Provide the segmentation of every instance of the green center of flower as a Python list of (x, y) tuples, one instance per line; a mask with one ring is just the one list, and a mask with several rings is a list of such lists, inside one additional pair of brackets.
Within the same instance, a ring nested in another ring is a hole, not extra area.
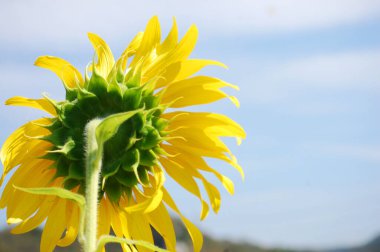
[(124, 194), (131, 196), (132, 188), (139, 184), (149, 187), (149, 173), (157, 163), (157, 155), (162, 152), (159, 145), (165, 135), (165, 131), (168, 121), (160, 117), (166, 107), (160, 105), (160, 97), (153, 92), (156, 79), (141, 84), (141, 74), (130, 71), (125, 75), (119, 72), (111, 79), (106, 80), (95, 72), (86, 81), (84, 87), (79, 87), (75, 89), (67, 89), (65, 102), (53, 102), (57, 112), (57, 116), (51, 125), (47, 126), (51, 134), (43, 138), (52, 143), (54, 147), (42, 158), (55, 160), (52, 168), (56, 169), (56, 177), (64, 177), (64, 187), (70, 190), (80, 185), (80, 192), (84, 192), (85, 166), (84, 160), (85, 146), (84, 132), (86, 124), (94, 118), (104, 118), (110, 115), (117, 113), (139, 110), (133, 117), (121, 124), (116, 134), (104, 144), (103, 162), (101, 174), (102, 189), (101, 194), (106, 193), (111, 200), (116, 201)]

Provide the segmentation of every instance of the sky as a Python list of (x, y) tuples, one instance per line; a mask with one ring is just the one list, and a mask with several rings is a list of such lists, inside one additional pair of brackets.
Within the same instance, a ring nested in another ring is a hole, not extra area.
[[(39, 55), (55, 55), (66, 59), (83, 71), (93, 54), (86, 32), (95, 32), (107, 41), (115, 54), (119, 55), (135, 33), (142, 30), (151, 16), (158, 15), (165, 33), (170, 29), (172, 18), (176, 17), (182, 36), (193, 22), (199, 28), (199, 40), (192, 57), (220, 60), (229, 66), (229, 70), (210, 67), (202, 72), (238, 85), (241, 91), (228, 91), (239, 98), (241, 106), (238, 110), (227, 100), (201, 108), (226, 114), (241, 124), (247, 132), (247, 138), (238, 148), (231, 139), (226, 139), (246, 172), (244, 183), (236, 171), (224, 164), (213, 161), (209, 162), (234, 180), (236, 188), (234, 197), (223, 192), (222, 208), (217, 215), (211, 213), (205, 221), (199, 222), (200, 206), (196, 199), (169, 180), (169, 188), (175, 191), (174, 196), (181, 210), (211, 236), (239, 241), (251, 241), (266, 246), (281, 246), (315, 248), (358, 245), (366, 242), (380, 232), (380, 120), (378, 114), (380, 106), (380, 1), (370, 0), (269, 0), (265, 1), (253, 0), (136, 1), (120, 0), (102, 1), (0, 0), (0, 100), (1, 142), (20, 125), (43, 114), (31, 109), (3, 106), (5, 99), (17, 95), (38, 98), (45, 91), (53, 98), (62, 99), (64, 94), (60, 81), (51, 73), (32, 65)], [(1, 223), (5, 223), (5, 210), (0, 210)]]

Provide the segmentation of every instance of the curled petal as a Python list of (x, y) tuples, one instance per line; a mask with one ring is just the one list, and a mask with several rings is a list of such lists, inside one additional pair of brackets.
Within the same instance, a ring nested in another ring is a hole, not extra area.
[(37, 59), (34, 64), (37, 66), (48, 69), (55, 73), (62, 81), (64, 83), (65, 87), (73, 89), (79, 86), (82, 87), (84, 83), (83, 78), (80, 72), (68, 62), (60, 58), (51, 56), (42, 56), (38, 58)]

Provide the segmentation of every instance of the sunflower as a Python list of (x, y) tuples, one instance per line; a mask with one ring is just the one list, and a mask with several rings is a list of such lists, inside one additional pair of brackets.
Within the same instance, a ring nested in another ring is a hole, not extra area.
[[(176, 245), (176, 238), (168, 208), (177, 213), (186, 227), (193, 242), (194, 251), (200, 251), (203, 241), (201, 232), (180, 211), (164, 186), (165, 176), (169, 176), (187, 191), (199, 198), (202, 208), (200, 218), (204, 219), (208, 215), (210, 205), (215, 214), (219, 210), (221, 201), (219, 190), (205, 178), (205, 174), (213, 174), (231, 195), (235, 191), (232, 181), (208, 165), (204, 158), (213, 158), (222, 160), (233, 166), (244, 176), (243, 172), (236, 159), (220, 137), (236, 137), (239, 143), (246, 133), (238, 124), (224, 115), (206, 112), (189, 112), (180, 110), (185, 107), (210, 103), (226, 98), (239, 105), (235, 97), (227, 95), (221, 88), (225, 87), (238, 88), (215, 77), (193, 75), (207, 65), (226, 66), (216, 61), (188, 58), (197, 41), (197, 29), (193, 24), (179, 42), (176, 20), (166, 38), (161, 42), (160, 24), (157, 17), (153, 17), (148, 23), (144, 32), (138, 33), (116, 62), (108, 45), (97, 35), (89, 33), (88, 37), (94, 48), (97, 58), (86, 67), (85, 77), (68, 62), (60, 58), (44, 55), (36, 60), (35, 65), (52, 71), (60, 78), (66, 91), (66, 100), (57, 102), (45, 95), (42, 99), (33, 99), (17, 96), (6, 101), (7, 105), (32, 107), (46, 112), (49, 116), (28, 122), (12, 133), (1, 148), (1, 160), (4, 168), (0, 184), (11, 170), (16, 169), (4, 189), (0, 201), (0, 208), (6, 208), (7, 222), (15, 225), (11, 232), (18, 234), (27, 232), (39, 226), (45, 221), (41, 242), (41, 251), (50, 252), (57, 246), (67, 246), (74, 242), (78, 236), (79, 208), (74, 202), (51, 195), (32, 195), (16, 188), (59, 187), (81, 194), (85, 193), (84, 134), (86, 123), (95, 118), (103, 118), (117, 113), (133, 111), (133, 116), (121, 124), (115, 136), (105, 143), (101, 174), (98, 209), (98, 236), (114, 232), (116, 236), (145, 241), (153, 243), (151, 226), (162, 236), (168, 249), (174, 252)], [(123, 244), (123, 251), (147, 251), (142, 247), (134, 247)], [(201, 194), (200, 183), (204, 186), (208, 200)]]

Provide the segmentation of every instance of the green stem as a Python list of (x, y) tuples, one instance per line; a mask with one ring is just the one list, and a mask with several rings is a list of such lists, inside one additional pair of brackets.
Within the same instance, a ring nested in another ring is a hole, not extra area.
[(101, 171), (102, 161), (102, 146), (98, 146), (96, 139), (96, 129), (101, 121), (96, 119), (89, 122), (86, 126), (86, 139), (87, 143), (86, 160), (86, 187), (85, 196), (86, 202), (84, 210), (84, 245), (83, 243), (84, 252), (95, 252), (97, 243), (97, 219), (98, 203), (99, 181), (99, 175)]

